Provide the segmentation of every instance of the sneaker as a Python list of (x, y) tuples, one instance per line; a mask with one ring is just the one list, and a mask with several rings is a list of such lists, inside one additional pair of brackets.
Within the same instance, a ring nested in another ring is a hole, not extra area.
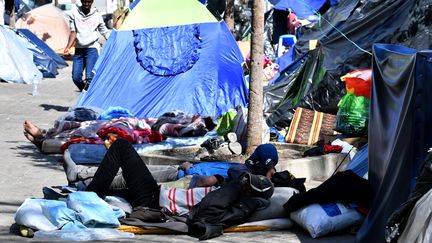
[(68, 195), (67, 194), (63, 194), (58, 192), (51, 188), (47, 187), (43, 187), (42, 192), (43, 190), (44, 199), (55, 200), (66, 199)]

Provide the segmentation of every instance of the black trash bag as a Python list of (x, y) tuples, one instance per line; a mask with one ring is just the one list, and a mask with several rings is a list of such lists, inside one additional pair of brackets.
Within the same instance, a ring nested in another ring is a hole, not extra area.
[(295, 96), (299, 89), (300, 83), (297, 79), (304, 68), (310, 56), (311, 55), (307, 54), (302, 56), (284, 70), (282, 70), (280, 75), (272, 85), (264, 87), (264, 115), (267, 124), (271, 127), (275, 127), (279, 129), (283, 129), (289, 126), (290, 122), (292, 119), (295, 109), (291, 102), (293, 97)]
[(344, 83), (337, 81), (340, 77), (327, 73), (322, 64), (323, 57), (320, 48), (312, 51), (306, 56), (302, 56), (300, 60), (304, 60), (304, 63), (298, 63), (297, 61), (288, 67), (275, 82), (275, 84), (267, 88), (264, 92), (265, 115), (267, 124), (271, 127), (285, 128), (276, 125), (279, 124), (289, 124), (294, 113), (294, 109), (300, 106), (309, 109), (332, 114), (336, 114), (337, 110), (337, 104), (344, 91)]
[(336, 114), (338, 110), (338, 106), (339, 101), (343, 96), (346, 92), (345, 88), (345, 84), (339, 80), (339, 76), (327, 72), (321, 82), (300, 100), (298, 106), (330, 114)]
[(398, 237), (401, 235), (405, 228), (411, 212), (418, 200), (429, 191), (432, 187), (432, 153), (429, 152), (425, 160), (424, 160), (420, 174), (416, 183), (415, 189), (410, 195), (407, 201), (391, 214), (386, 223), (385, 234), (386, 242), (397, 242)]

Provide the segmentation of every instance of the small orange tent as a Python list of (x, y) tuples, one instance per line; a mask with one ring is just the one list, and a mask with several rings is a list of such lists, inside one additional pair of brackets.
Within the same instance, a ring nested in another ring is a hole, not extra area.
[(17, 20), (16, 24), (16, 28), (28, 29), (55, 51), (58, 53), (63, 51), (61, 50), (66, 47), (68, 40), (70, 32), (69, 25), (66, 15), (58, 8), (51, 4), (46, 4), (30, 11)]

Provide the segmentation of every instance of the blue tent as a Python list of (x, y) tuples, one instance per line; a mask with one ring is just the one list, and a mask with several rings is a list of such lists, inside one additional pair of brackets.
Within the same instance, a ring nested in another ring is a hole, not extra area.
[(17, 31), (26, 37), (31, 41), (53, 60), (56, 64), (58, 69), (59, 68), (63, 68), (68, 66), (68, 65), (63, 58), (58, 55), (44, 42), (40, 39), (28, 29), (18, 29)]
[[(29, 31), (24, 30), (24, 32), (19, 31), (15, 30), (15, 32), (21, 40), (22, 45), (32, 52), (33, 56), (33, 61), (36, 66), (41, 72), (44, 78), (55, 78), (57, 74), (57, 69), (67, 66), (64, 60), (63, 60), (50, 48), (37, 37)], [(31, 36), (32, 38), (27, 37)]]
[[(172, 14), (179, 14), (178, 22), (190, 21), (186, 17), (199, 15), (208, 10), (196, 0), (189, 4), (198, 4), (197, 13), (191, 12), (191, 8), (174, 8), (169, 4), (163, 4), (156, 1), (140, 1), (128, 17), (120, 30), (112, 32), (102, 51), (94, 70), (95, 76), (87, 92), (83, 92), (79, 98), (76, 106), (88, 106), (106, 109), (111, 106), (121, 106), (128, 109), (132, 114), (138, 117), (157, 117), (168, 111), (180, 110), (188, 114), (197, 114), (213, 116), (217, 116), (238, 105), (247, 105), (247, 89), (242, 70), (243, 57), (230, 31), (224, 22), (198, 22), (176, 26), (158, 27), (153, 28), (148, 26), (155, 23), (161, 24), (169, 18), (176, 20)], [(141, 16), (152, 15), (161, 20), (151, 19), (150, 23), (143, 23), (144, 29), (138, 29), (141, 23), (130, 22), (136, 18), (132, 15), (136, 11), (151, 11), (135, 17), (143, 22), (148, 21)], [(140, 4), (153, 4), (172, 9), (168, 11), (159, 9), (145, 8), (140, 9)], [(174, 0), (171, 4), (180, 4)], [(164, 16), (165, 12), (171, 16)]]
[(32, 60), (34, 55), (30, 50), (26, 48), (27, 41), (16, 34), (15, 30), (5, 25), (0, 25), (0, 80), (13, 83), (27, 83), (25, 84), (39, 83), (42, 78), (42, 73), (38, 69)]

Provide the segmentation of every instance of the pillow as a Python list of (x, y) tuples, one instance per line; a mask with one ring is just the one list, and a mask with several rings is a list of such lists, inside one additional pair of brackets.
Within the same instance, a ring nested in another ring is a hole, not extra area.
[(312, 204), (295, 211), (290, 214), (292, 220), (298, 224), (307, 231), (308, 231), (312, 238), (316, 238), (327, 234), (336, 231), (341, 230), (348, 227), (353, 225), (360, 224), (364, 219), (363, 215), (349, 205), (345, 204), (337, 203), (330, 203), (328, 204)]
[(257, 211), (252, 214), (248, 221), (249, 222), (259, 221), (269, 219), (289, 217), (288, 213), (284, 210), (283, 206), (294, 193), (298, 193), (298, 190), (290, 187), (275, 187), (273, 194), (269, 200), (271, 204), (266, 208), (262, 210)]

